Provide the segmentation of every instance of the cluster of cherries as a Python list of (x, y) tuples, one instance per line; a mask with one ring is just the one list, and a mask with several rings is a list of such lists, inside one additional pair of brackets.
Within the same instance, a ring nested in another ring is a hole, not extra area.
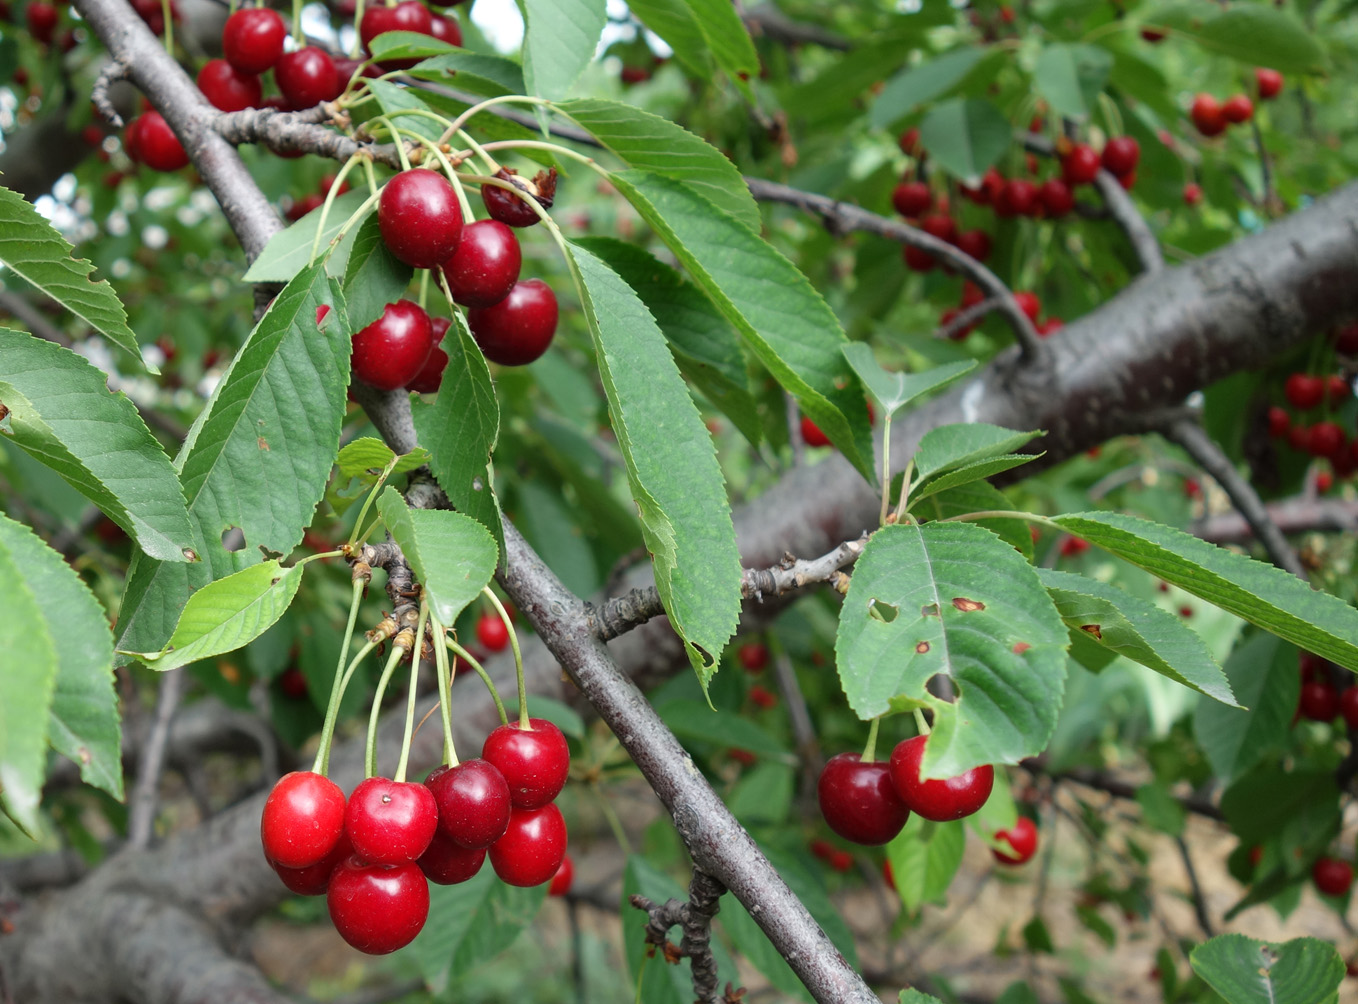
[(1341, 715), (1350, 730), (1358, 730), (1358, 686), (1348, 685), (1341, 692), (1333, 682), (1336, 668), (1332, 663), (1312, 653), (1302, 651), (1299, 655), (1299, 671), (1301, 682), (1297, 712), (1297, 717), (1325, 723), (1331, 722)]
[[(948, 329), (948, 337), (953, 340), (963, 340), (980, 325), (978, 321), (954, 327), (950, 327), (960, 314), (982, 303), (986, 298), (984, 292), (972, 281), (964, 280), (958, 306), (944, 310), (939, 319), (940, 327)], [(1042, 305), (1039, 296), (1029, 291), (1018, 291), (1013, 294), (1015, 302), (1032, 323), (1040, 337), (1045, 337), (1065, 326), (1063, 320), (1057, 317), (1041, 318)]]
[(567, 779), (570, 755), (563, 733), (548, 721), (535, 718), (499, 726), (486, 738), (481, 757), (436, 768), (422, 784), (369, 776), (346, 799), (340, 787), (319, 772), (293, 772), (278, 780), (266, 803), (260, 827), (265, 858), (289, 889), (303, 895), (326, 895), (329, 912), (338, 932), (350, 945), (369, 954), (387, 954), (411, 942), (423, 927), (429, 908), (428, 881), (449, 885), (466, 881), (479, 871), (488, 855), (496, 874), (509, 885), (528, 887), (551, 881), (556, 889), (569, 888), (570, 876), (564, 873), (567, 838), (565, 820), (555, 802)]
[[(1308, 424), (1301, 415), (1324, 407), (1332, 410), (1348, 399), (1353, 391), (1349, 379), (1342, 373), (1323, 375), (1294, 372), (1284, 381), (1283, 396), (1292, 410), (1279, 405), (1270, 406), (1267, 414), (1269, 433), (1272, 438), (1287, 442), (1292, 449), (1329, 462), (1335, 477), (1348, 478), (1358, 472), (1358, 438), (1351, 437), (1342, 425), (1330, 417)], [(1335, 345), (1346, 355), (1358, 351), (1358, 325), (1350, 325), (1340, 331)], [(1333, 482), (1328, 472), (1322, 471), (1317, 474), (1318, 489), (1327, 490)]]
[[(1195, 97), (1190, 109), (1190, 117), (1198, 131), (1204, 136), (1213, 137), (1220, 135), (1231, 125), (1249, 122), (1253, 118), (1254, 106), (1250, 97), (1244, 93), (1235, 94), (1223, 101), (1208, 93), (1199, 93)], [(1255, 68), (1255, 79), (1259, 100), (1273, 100), (1280, 92), (1283, 85), (1283, 77), (1278, 71), (1267, 68)]]

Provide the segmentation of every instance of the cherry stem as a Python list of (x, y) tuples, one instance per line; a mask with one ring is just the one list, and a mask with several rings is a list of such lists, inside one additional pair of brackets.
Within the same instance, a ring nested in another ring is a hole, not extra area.
[(514, 103), (543, 106), (550, 106), (551, 102), (545, 99), (521, 95), (502, 95), (481, 102), (468, 108), (451, 123), (439, 140), (440, 145), (447, 142), (454, 135), (477, 113), (499, 104)]
[[(580, 162), (606, 178), (610, 176), (610, 171), (598, 163), (594, 158), (563, 146), (547, 142), (534, 140), (503, 140), (487, 143), (476, 149), (487, 151), (505, 149), (538, 149)], [(470, 145), (471, 138), (463, 136)]]
[(984, 510), (975, 512), (948, 517), (936, 522), (971, 521), (998, 518), (1008, 518), (1019, 519), (1043, 525), (1064, 532), (1065, 528), (1053, 520), (1036, 514), (1026, 512), (1007, 510)]
[(927, 736), (931, 731), (930, 727), (921, 708), (916, 708), (913, 713), (919, 734)]
[(343, 641), (324, 720), (319, 746), (313, 766), (313, 772), (325, 777), (328, 771), (328, 763), (338, 711), (343, 692), (343, 685), (348, 676), (344, 672), (345, 654), (350, 647), (365, 584), (361, 579), (353, 580), (351, 603)]
[(403, 170), (410, 170), (411, 166), (404, 142), (401, 140), (399, 132), (394, 123), (388, 115), (383, 115), (376, 120), (384, 125), (394, 140), (394, 146)]
[(469, 148), (481, 161), (488, 174), (494, 175), (499, 171), (500, 165), (486, 150), (482, 145), (478, 144), (474, 138), (464, 130), (458, 130), (457, 135), (459, 139), (467, 144)]
[[(329, 243), (326, 253), (327, 257), (332, 253), (353, 225), (361, 219), (367, 216), (380, 197), (380, 191), (371, 195), (344, 223)], [(320, 251), (320, 239), (324, 232), (324, 218), (321, 219), (317, 230), (308, 264), (314, 263), (315, 257)]]
[(308, 261), (313, 261), (319, 252), (321, 236), (324, 232), (326, 222), (343, 183), (347, 176), (357, 163), (360, 155), (354, 154), (342, 165), (327, 193), (321, 209), (319, 220), (310, 255)]
[(422, 598), (419, 613), (411, 662), (411, 673), (407, 701), (407, 706), (401, 753), (393, 780), (400, 783), (405, 781), (413, 732), (418, 690), (418, 677), (423, 649), (423, 639), (429, 612), (427, 600)]
[(437, 618), (433, 618), (433, 630), (436, 671), (438, 679), (439, 701), (444, 742), (444, 762), (451, 767), (457, 767), (459, 762), (455, 752), (451, 719), (451, 668), (447, 657), (446, 630)]
[(381, 675), (372, 703), (365, 750), (365, 779), (376, 775), (376, 759), (377, 729), (383, 694), (394, 670), (405, 651), (400, 645), (394, 646)]
[(485, 587), (482, 591), (488, 598), (498, 613), (507, 631), (515, 662), (516, 672), (519, 724), (520, 730), (531, 731), (524, 674), (521, 652), (514, 626), (506, 610), (499, 599), (489, 587)]
[(427, 304), (429, 283), (430, 269), (421, 269), (420, 282), (418, 296), (418, 304), (422, 310), (427, 310)]
[[(434, 142), (421, 134), (412, 130), (397, 128), (396, 135), (399, 143), (400, 137), (406, 137), (429, 150), (440, 163), (449, 177), (456, 175), (455, 169), (448, 157)], [(443, 122), (441, 118), (435, 117), (437, 121)]]
[[(302, 17), (304, 0), (293, 0), (292, 7), (293, 35), (300, 47), (305, 47), (307, 43), (302, 23)], [(357, 24), (362, 12), (362, 0), (358, 0), (358, 6), (355, 13), (355, 24)]]
[(879, 525), (885, 525), (890, 506), (890, 452), (889, 447), (892, 415), (890, 409), (883, 405), (884, 413), (884, 419), (882, 467), (882, 495), (879, 519)]
[(293, 567), (302, 567), (311, 562), (344, 555), (344, 551), (340, 550), (331, 551), (318, 553), (304, 557), (295, 562)]
[(164, 27), (164, 40), (166, 52), (173, 56), (174, 47), (173, 30), (172, 4), (171, 0), (161, 0), (161, 4)]
[[(356, 0), (353, 18), (354, 34), (350, 49), (350, 56), (358, 59), (362, 54), (362, 43), (361, 36), (358, 30), (364, 14), (365, 0)], [(300, 24), (300, 19), (297, 12), (300, 8), (301, 0), (294, 0), (295, 6), (294, 20), (295, 24)]]
[(508, 724), (508, 717), (505, 707), (491, 678), (480, 662), (454, 640), (449, 637), (446, 642), (447, 647), (457, 656), (463, 658), (479, 676), (489, 691), (497, 710), (501, 724)]
[(867, 742), (860, 759), (864, 763), (870, 763), (875, 762), (875, 753), (880, 721), (880, 716), (871, 719), (869, 732)]
[(895, 514), (896, 523), (900, 523), (908, 507), (909, 496), (911, 488), (910, 482), (914, 472), (914, 458), (907, 462), (903, 474), (901, 491)]
[[(384, 467), (367, 497), (361, 507), (352, 529), (349, 544), (351, 548), (357, 546), (360, 540), (365, 539), (371, 531), (372, 527), (360, 535), (360, 528), (378, 493), (400, 459), (400, 454), (392, 458)], [(377, 526), (377, 520), (373, 525)]]

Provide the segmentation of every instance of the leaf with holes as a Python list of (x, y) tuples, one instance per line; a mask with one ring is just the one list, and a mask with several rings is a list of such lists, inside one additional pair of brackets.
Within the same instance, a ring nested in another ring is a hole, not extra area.
[(109, 392), (106, 374), (73, 351), (23, 332), (0, 328), (0, 403), (10, 410), (9, 427), (0, 436), (52, 469), (134, 538), (145, 552), (163, 561), (185, 562), (195, 553), (196, 540), (176, 470), (125, 394)]
[(943, 387), (976, 368), (977, 364), (973, 359), (939, 365), (919, 373), (905, 373), (889, 371), (878, 364), (871, 347), (863, 342), (852, 342), (841, 347), (843, 354), (873, 398), (890, 414), (924, 394)]
[(593, 57), (607, 20), (604, 0), (519, 0), (525, 23), (522, 56), (527, 93), (533, 96), (555, 100), (563, 97)]
[(1037, 574), (1055, 603), (1062, 618), (1072, 631), (1081, 631), (1097, 643), (1232, 708), (1239, 708), (1226, 676), (1197, 633), (1186, 626), (1180, 618), (1115, 586), (1081, 575), (1050, 569), (1038, 569)]
[[(984, 764), (1016, 763), (1043, 750), (1055, 727), (1064, 688), (1068, 631), (1033, 569), (1013, 547), (983, 528), (960, 523), (885, 526), (874, 535), (856, 565), (840, 617), (836, 646), (839, 676), (850, 706), (863, 721), (893, 709), (932, 708), (936, 720), (921, 770), (926, 777), (950, 777)], [(941, 674), (948, 677), (958, 696), (955, 702), (944, 701), (926, 689), (930, 678)]]
[(340, 450), (336, 463), (341, 476), (347, 478), (358, 478), (368, 484), (374, 483), (379, 475), (393, 460), (397, 461), (388, 476), (392, 476), (413, 470), (429, 462), (429, 452), (419, 447), (399, 457), (382, 441), (373, 437), (362, 437), (347, 444)]
[(1358, 610), (1331, 594), (1317, 591), (1285, 571), (1211, 544), (1189, 534), (1136, 517), (1106, 512), (1088, 512), (1059, 516), (1052, 520), (1064, 529), (1241, 618), (1351, 670), (1358, 671)]
[(1298, 938), (1281, 944), (1259, 941), (1240, 934), (1226, 934), (1212, 939), (1191, 951), (1190, 962), (1195, 973), (1220, 994), (1227, 1004), (1326, 1004), (1337, 1000), (1337, 991), (1346, 974), (1345, 964), (1333, 945), (1313, 938)]
[(479, 595), (493, 576), (499, 557), (495, 542), (485, 527), (469, 516), (445, 510), (411, 510), (395, 488), (386, 487), (377, 500), (377, 510), (423, 588), (433, 613), (444, 626), (451, 626), (463, 609)]

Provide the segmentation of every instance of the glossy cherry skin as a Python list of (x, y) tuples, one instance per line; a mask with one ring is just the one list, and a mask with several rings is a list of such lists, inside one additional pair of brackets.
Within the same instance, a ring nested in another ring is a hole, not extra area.
[(762, 672), (768, 666), (769, 656), (769, 651), (767, 646), (760, 642), (749, 642), (741, 645), (737, 651), (737, 657), (742, 667), (748, 672), (755, 674)]
[(1116, 176), (1125, 176), (1134, 171), (1139, 161), (1140, 150), (1137, 141), (1130, 137), (1123, 136), (1110, 139), (1104, 148), (1101, 159), (1102, 166)]
[(482, 759), (470, 759), (453, 767), (441, 766), (432, 771), (424, 783), (434, 797), (438, 812), (437, 830), (443, 836), (468, 849), (484, 849), (503, 836), (509, 820), (511, 801), (509, 786), (497, 767)]
[(556, 174), (554, 168), (549, 172), (539, 172), (531, 183), (516, 177), (511, 169), (501, 168), (495, 176), (502, 181), (509, 181), (517, 186), (530, 185), (524, 189), (528, 194), (522, 197), (505, 188), (487, 184), (482, 186), (481, 193), (487, 212), (491, 218), (515, 228), (523, 228), (535, 225), (540, 222), (540, 217), (528, 202), (528, 198), (535, 198), (543, 209), (550, 209), (553, 203), (556, 185)]
[(1298, 711), (1301, 716), (1314, 721), (1331, 722), (1339, 712), (1339, 696), (1333, 685), (1326, 681), (1314, 681), (1303, 684), (1300, 690)]
[(555, 725), (543, 719), (529, 718), (530, 730), (522, 730), (516, 721), (500, 726), (491, 732), (483, 744), (482, 757), (500, 771), (508, 785), (514, 808), (533, 809), (546, 805), (556, 798), (564, 786), (569, 772), (569, 750), (565, 737)]
[(461, 240), (455, 252), (443, 263), (442, 268), (455, 302), (466, 307), (489, 307), (507, 297), (519, 277), (522, 261), (521, 248), (513, 230), (505, 224), (492, 219), (471, 222), (463, 230)]
[(437, 344), (441, 339), (442, 333), (439, 329), (437, 321), (442, 321), (444, 332), (448, 324), (447, 319), (439, 318), (430, 322), (434, 329), (434, 345), (425, 363), (418, 374), (405, 385), (407, 390), (419, 393), (435, 393), (440, 389), (443, 375), (449, 360), (446, 351)]
[(1190, 116), (1201, 135), (1210, 137), (1218, 135), (1225, 130), (1227, 124), (1221, 104), (1212, 94), (1200, 93), (1195, 98), (1190, 110)]
[(1069, 186), (1063, 181), (1059, 179), (1049, 179), (1042, 184), (1038, 191), (1038, 197), (1048, 217), (1053, 219), (1063, 217), (1074, 209), (1074, 199)]
[(234, 112), (257, 106), (262, 100), (262, 84), (257, 76), (240, 72), (224, 59), (214, 59), (207, 62), (199, 72), (197, 82), (199, 89), (214, 107), (225, 112)]
[(890, 760), (892, 780), (902, 800), (910, 810), (926, 819), (934, 821), (950, 821), (972, 815), (984, 805), (993, 788), (994, 770), (990, 764), (975, 768), (955, 777), (921, 781), (920, 766), (928, 736), (922, 735), (900, 742), (893, 751)]
[(341, 840), (346, 806), (343, 791), (331, 780), (313, 772), (297, 771), (283, 776), (275, 785), (266, 801), (261, 820), (261, 837), (265, 856), (272, 864), (288, 868), (306, 868), (324, 860)]
[(1006, 865), (1020, 865), (1026, 862), (1035, 854), (1038, 843), (1038, 831), (1032, 820), (1025, 816), (1020, 816), (1014, 825), (1006, 830), (1000, 830), (995, 833), (995, 838), (998, 843), (1007, 844), (1011, 850), (1007, 851), (992, 847), (991, 851), (996, 860)]
[(352, 855), (352, 846), (346, 834), (341, 833), (340, 839), (329, 855), (319, 863), (303, 868), (286, 868), (270, 860), (269, 863), (284, 885), (291, 891), (299, 895), (312, 896), (324, 895), (327, 891), (330, 878), (335, 868)]
[(340, 95), (346, 82), (341, 80), (331, 57), (323, 50), (315, 46), (307, 46), (293, 52), (286, 53), (277, 60), (274, 69), (276, 82), (288, 106), (295, 110), (308, 109), (323, 101), (332, 100)]
[(1328, 896), (1344, 896), (1351, 886), (1353, 878), (1352, 866), (1346, 861), (1325, 857), (1317, 858), (1312, 869), (1313, 881), (1319, 891)]
[(898, 795), (891, 779), (890, 764), (885, 761), (862, 763), (859, 754), (846, 752), (835, 755), (826, 764), (818, 781), (818, 798), (821, 811), (831, 829), (846, 840), (865, 845), (878, 845), (887, 843), (899, 833), (910, 813)]
[(1239, 124), (1247, 122), (1253, 117), (1253, 103), (1245, 94), (1237, 94), (1227, 99), (1222, 106), (1222, 113), (1227, 122), (1234, 124)]
[(135, 131), (135, 148), (138, 159), (154, 170), (168, 172), (180, 169), (189, 163), (188, 156), (179, 140), (158, 111), (146, 111), (129, 125), (129, 134)]
[(509, 643), (509, 632), (503, 620), (496, 614), (487, 613), (481, 616), (476, 623), (476, 631), (478, 639), (485, 648), (492, 652), (499, 652), (505, 649)]
[(996, 214), (1002, 217), (1031, 215), (1037, 203), (1037, 187), (1032, 183), (1023, 179), (1009, 179), (1001, 190), (995, 204)]
[(491, 846), (488, 853), (495, 872), (507, 884), (522, 887), (536, 886), (551, 880), (561, 866), (567, 847), (567, 831), (564, 818), (555, 804), (548, 804), (532, 809), (514, 808), (505, 836)]
[[(365, 50), (370, 52), (372, 40), (381, 34), (391, 31), (405, 31), (428, 35), (430, 31), (431, 13), (417, 0), (403, 0), (390, 8), (379, 2), (365, 8), (359, 27), (359, 34)], [(407, 61), (397, 61), (389, 64), (390, 68), (402, 68), (414, 64)]]
[(460, 27), (455, 19), (441, 15), (431, 13), (429, 35), (454, 46), (461, 46), (463, 41)]
[(261, 7), (238, 10), (228, 18), (222, 32), (222, 43), (225, 59), (241, 73), (258, 74), (272, 68), (283, 54), (287, 28), (281, 16), (272, 9)]
[(1283, 75), (1275, 70), (1267, 68), (1255, 68), (1255, 74), (1260, 100), (1271, 100), (1279, 94), (1283, 86)]
[(549, 346), (555, 333), (558, 317), (557, 300), (550, 287), (540, 279), (518, 281), (503, 300), (489, 307), (469, 309), (467, 319), (474, 338), (488, 360), (507, 366), (525, 365), (539, 358)]
[(373, 387), (384, 390), (395, 390), (403, 387), (420, 372), (433, 347), (433, 332), (429, 316), (413, 301), (403, 300), (387, 305), (381, 317), (352, 336), (352, 367), (354, 376)]
[(897, 212), (906, 217), (917, 217), (930, 210), (933, 200), (929, 186), (921, 182), (912, 181), (899, 183), (892, 192), (892, 203)]
[(401, 172), (391, 179), (382, 190), (377, 211), (380, 232), (387, 247), (397, 259), (416, 268), (433, 268), (442, 264), (456, 249), (463, 233), (463, 217), (454, 189), (442, 174), (422, 167)]
[(1303, 410), (1308, 410), (1319, 406), (1323, 399), (1325, 391), (1325, 382), (1321, 377), (1302, 373), (1292, 373), (1286, 380), (1284, 386), (1284, 395), (1294, 407)]
[(573, 863), (571, 855), (565, 854), (557, 871), (552, 877), (548, 891), (548, 896), (562, 897), (568, 894), (573, 882)]
[(438, 824), (438, 809), (432, 792), (422, 784), (374, 777), (361, 782), (351, 794), (344, 818), (344, 828), (353, 845), (356, 856), (369, 863), (392, 865), (413, 862), (424, 853), (432, 839)]
[(442, 885), (452, 885), (467, 881), (480, 871), (487, 854), (486, 848), (469, 849), (452, 841), (437, 832), (429, 846), (417, 863), (429, 881)]
[(1097, 175), (1101, 162), (1099, 154), (1088, 144), (1076, 144), (1067, 155), (1061, 158), (1062, 176), (1069, 186), (1092, 183)]
[(414, 862), (392, 866), (365, 863), (352, 855), (332, 873), (327, 898), (329, 913), (341, 937), (354, 948), (371, 955), (387, 954), (407, 945), (419, 934), (428, 916), (429, 902), (428, 883), (423, 872)]

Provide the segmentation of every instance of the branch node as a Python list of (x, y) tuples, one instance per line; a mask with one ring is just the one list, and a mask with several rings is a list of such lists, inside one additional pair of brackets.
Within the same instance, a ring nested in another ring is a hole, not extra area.
[(102, 118), (115, 128), (122, 128), (125, 124), (110, 98), (109, 91), (113, 84), (129, 77), (129, 67), (114, 57), (104, 66), (94, 84), (91, 93), (91, 100)]

